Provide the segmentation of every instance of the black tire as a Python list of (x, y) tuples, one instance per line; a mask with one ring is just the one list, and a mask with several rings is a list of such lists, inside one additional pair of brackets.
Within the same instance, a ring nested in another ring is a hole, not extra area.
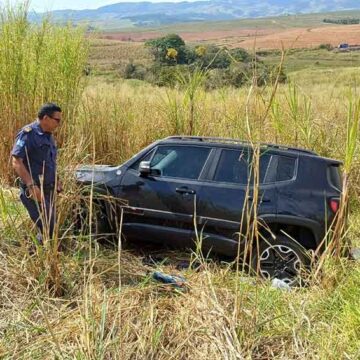
[(110, 233), (110, 226), (106, 214), (104, 210), (100, 205), (96, 204), (93, 208), (92, 215), (91, 228), (89, 225), (89, 210), (85, 206), (81, 206), (77, 213), (77, 217), (76, 226), (78, 234), (87, 235), (91, 234), (93, 239), (100, 242), (106, 240)]
[(310, 258), (307, 250), (294, 240), (284, 235), (277, 235), (275, 239), (271, 238), (267, 240), (261, 240), (258, 248), (254, 246), (251, 264), (252, 267), (258, 275), (266, 279), (272, 279), (276, 278), (281, 280), (291, 286), (296, 285), (303, 284), (307, 276), (310, 266)]

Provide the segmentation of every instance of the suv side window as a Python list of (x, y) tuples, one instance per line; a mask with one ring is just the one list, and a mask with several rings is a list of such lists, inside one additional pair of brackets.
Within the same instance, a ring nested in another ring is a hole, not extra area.
[(249, 169), (249, 153), (244, 150), (235, 150), (223, 149), (221, 152), (220, 158), (215, 172), (214, 181), (221, 182), (241, 184), (247, 184), (248, 175)]
[(260, 153), (259, 172), (259, 183), (261, 184), (266, 183), (269, 176), (270, 168), (272, 162), (273, 156), (273, 155), (266, 153), (262, 153), (261, 155)]
[[(214, 180), (218, 182), (222, 182), (238, 184), (247, 185), (249, 177), (252, 172), (252, 157), (250, 152), (244, 149), (238, 150), (223, 149), (221, 153), (217, 168), (215, 173)], [(260, 177), (259, 179), (260, 183), (264, 183), (269, 166), (272, 155), (268, 154), (261, 154), (260, 159)]]
[(293, 179), (295, 171), (296, 158), (295, 160), (295, 158), (283, 156), (281, 155), (282, 156), (278, 156), (278, 162), (276, 176), (276, 181), (285, 181)]
[(211, 149), (206, 147), (188, 146), (159, 146), (151, 160), (151, 168), (158, 171), (160, 176), (179, 178), (194, 179), (198, 179), (209, 155)]

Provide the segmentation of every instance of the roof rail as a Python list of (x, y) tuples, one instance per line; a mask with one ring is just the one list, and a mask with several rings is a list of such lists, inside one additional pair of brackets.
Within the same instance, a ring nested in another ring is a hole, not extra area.
[[(172, 140), (189, 141), (210, 142), (228, 144), (235, 144), (250, 145), (252, 144), (248, 141), (241, 140), (229, 138), (213, 137), (189, 136), (169, 136), (164, 140)], [(319, 155), (312, 151), (300, 148), (293, 147), (285, 145), (275, 144), (269, 143), (265, 143), (259, 142), (261, 143), (254, 143), (262, 147), (267, 147), (275, 149), (284, 150), (290, 150), (312, 155)]]

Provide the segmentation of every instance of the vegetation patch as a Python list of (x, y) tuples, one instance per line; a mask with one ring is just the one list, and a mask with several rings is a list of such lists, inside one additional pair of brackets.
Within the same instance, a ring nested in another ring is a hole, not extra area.
[[(268, 83), (273, 83), (277, 77), (277, 68), (266, 65), (260, 60), (252, 56), (245, 50), (240, 48), (234, 49), (229, 49), (212, 45), (198, 45), (194, 46), (186, 45), (184, 41), (179, 35), (174, 34), (170, 34), (166, 36), (145, 42), (145, 47), (148, 48), (153, 57), (153, 64), (149, 67), (147, 67), (131, 62), (126, 66), (123, 75), (125, 79), (133, 79), (144, 80), (159, 86), (174, 86), (180, 82), (181, 77), (198, 70), (203, 71), (205, 78), (204, 84), (207, 89), (220, 88), (226, 86), (240, 87), (253, 81), (255, 72), (256, 74), (255, 80), (258, 86), (262, 86)], [(278, 80), (281, 83), (286, 81), (286, 75), (282, 71)]]
[(360, 19), (358, 18), (351, 18), (337, 19), (333, 19), (327, 18), (322, 21), (325, 23), (338, 24), (345, 25), (349, 25), (360, 24)]

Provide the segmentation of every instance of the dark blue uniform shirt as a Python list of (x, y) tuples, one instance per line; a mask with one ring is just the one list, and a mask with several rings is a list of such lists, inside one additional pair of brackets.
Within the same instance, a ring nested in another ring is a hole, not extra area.
[(52, 134), (44, 132), (41, 128), (38, 119), (32, 123), (22, 128), (16, 137), (15, 143), (13, 148), (11, 154), (16, 157), (22, 158), (25, 166), (29, 172), (34, 182), (39, 185), (41, 183), (40, 176), (43, 176), (43, 183), (45, 187), (53, 187), (56, 179), (56, 168), (57, 148)]

